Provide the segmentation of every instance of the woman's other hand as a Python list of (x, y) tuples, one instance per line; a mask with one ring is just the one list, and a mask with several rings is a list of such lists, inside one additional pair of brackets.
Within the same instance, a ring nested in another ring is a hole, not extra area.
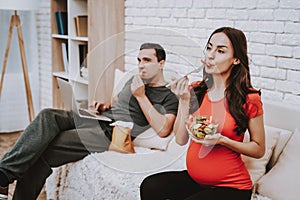
[(204, 145), (205, 146), (212, 146), (216, 145), (220, 143), (220, 138), (223, 136), (219, 133), (215, 133), (217, 134), (209, 135), (207, 135), (203, 138), (205, 139), (201, 139), (199, 140), (195, 139), (192, 137), (190, 138), (194, 141), (198, 143), (200, 143)]

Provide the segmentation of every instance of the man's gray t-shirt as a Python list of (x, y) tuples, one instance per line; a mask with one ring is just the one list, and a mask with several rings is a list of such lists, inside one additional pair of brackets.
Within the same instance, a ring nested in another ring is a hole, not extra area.
[[(111, 109), (102, 113), (102, 114), (111, 118), (116, 121), (120, 121), (133, 122), (134, 126), (131, 132), (131, 136), (135, 137), (150, 127), (150, 126), (139, 105), (136, 99), (132, 94), (131, 89), (131, 83), (133, 78), (131, 78), (125, 85), (121, 91), (118, 95), (118, 101), (112, 105)], [(168, 88), (164, 86), (156, 87), (150, 87), (146, 85), (145, 90), (146, 95), (152, 104), (160, 114), (177, 114), (178, 104), (178, 99), (176, 95)]]

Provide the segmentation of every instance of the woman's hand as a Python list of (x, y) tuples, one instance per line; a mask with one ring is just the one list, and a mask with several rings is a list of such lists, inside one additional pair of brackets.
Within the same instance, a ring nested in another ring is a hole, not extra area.
[(198, 140), (192, 137), (191, 139), (196, 142), (199, 143), (203, 144), (205, 146), (211, 146), (215, 145), (220, 144), (220, 140), (222, 136), (223, 137), (220, 133), (215, 133), (217, 134), (209, 135), (209, 134), (204, 137), (204, 139)]
[(176, 82), (175, 79), (171, 81), (174, 81), (175, 83), (171, 84), (171, 88), (172, 92), (182, 99), (183, 100), (189, 100), (190, 98), (190, 93), (188, 88), (189, 84), (189, 79), (187, 77), (183, 77), (185, 78), (180, 79)]

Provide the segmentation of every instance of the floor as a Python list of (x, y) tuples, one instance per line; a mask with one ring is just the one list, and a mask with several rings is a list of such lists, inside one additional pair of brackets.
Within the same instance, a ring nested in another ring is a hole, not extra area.
[[(0, 133), (0, 155), (1, 159), (2, 157), (6, 151), (12, 147), (18, 138), (20, 136), (21, 132), (14, 132), (10, 133)], [(14, 183), (9, 186), (9, 198), (7, 199), (12, 199), (12, 196), (15, 185), (15, 183)], [(43, 189), (37, 200), (46, 200), (46, 194), (44, 190)]]

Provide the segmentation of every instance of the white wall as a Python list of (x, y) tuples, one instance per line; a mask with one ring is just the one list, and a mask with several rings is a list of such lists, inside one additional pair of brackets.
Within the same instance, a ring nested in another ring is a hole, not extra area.
[[(24, 40), (25, 50), (29, 71), (31, 88), (33, 95), (33, 99), (35, 115), (43, 108), (52, 106), (52, 90), (51, 55), (51, 39), (50, 4), (50, 0), (40, 0), (39, 8), (35, 13), (18, 12), (21, 18)], [(20, 130), (27, 126), (29, 122), (23, 77), (17, 40), (16, 29), (14, 29), (12, 44), (10, 51), (6, 74), (3, 85), (0, 106), (0, 132)], [(1, 11), (0, 24), (0, 39), (1, 43), (0, 50), (0, 70), (2, 70), (2, 66), (8, 31), (9, 22), (12, 11)]]
[[(195, 65), (199, 65), (199, 60), (201, 56), (201, 49), (204, 45), (208, 37), (213, 30), (221, 26), (232, 26), (243, 30), (246, 34), (249, 44), (249, 54), (254, 64), (251, 65), (252, 82), (255, 87), (262, 89), (263, 98), (275, 101), (281, 101), (291, 104), (300, 105), (300, 60), (300, 1), (296, 0), (218, 0), (125, 0), (126, 49), (126, 67), (128, 70), (136, 66), (136, 51), (130, 52), (131, 49), (138, 48), (141, 42), (150, 41), (159, 41), (167, 48), (172, 50), (168, 55), (167, 62), (170, 67), (175, 67), (180, 74), (185, 72)], [(37, 15), (38, 40), (40, 75), (40, 103), (41, 107), (49, 107), (52, 105), (51, 62), (51, 48), (50, 25), (50, 1), (42, 0), (40, 9)], [(136, 34), (136, 29), (142, 29), (149, 34)], [(165, 29), (167, 29), (167, 34), (163, 34)], [(152, 29), (157, 30), (154, 35)], [(183, 55), (180, 58), (179, 53)]]
[[(25, 87), (20, 51), (18, 39), (17, 28), (13, 27), (12, 35), (6, 68), (4, 75), (3, 85), (1, 94), (0, 105), (0, 132), (4, 132), (23, 129), (28, 124), (29, 120), (26, 97)], [(38, 64), (38, 57), (37, 43), (36, 20), (34, 12), (21, 11), (17, 12), (20, 17), (22, 33), (24, 44), (25, 54), (29, 78), (33, 101), (34, 110), (38, 113), (39, 107), (39, 93)], [(0, 61), (1, 64), (0, 69), (1, 74), (4, 60), (4, 56), (7, 43), (10, 18), (12, 17), (13, 11), (8, 11), (0, 10)]]
[(40, 0), (40, 9), (36, 12), (37, 24), (38, 39), (39, 61), (39, 81), (40, 89), (39, 87), (40, 97), (39, 101), (40, 109), (52, 106), (52, 81), (51, 50), (51, 31), (50, 8), (50, 2), (52, 1), (46, 0)]
[[(132, 34), (132, 30), (151, 27), (155, 29), (160, 28), (177, 31), (190, 39), (195, 41), (200, 47), (204, 47), (206, 40), (212, 31), (217, 28), (223, 26), (230, 26), (238, 28), (245, 32), (249, 43), (249, 54), (254, 64), (251, 65), (252, 82), (255, 87), (262, 89), (263, 98), (300, 105), (300, 64), (300, 1), (296, 0), (207, 0), (126, 0), (126, 31), (130, 32), (127, 36), (126, 46), (134, 46), (138, 47), (139, 42), (144, 40), (161, 41), (167, 48), (172, 43), (172, 49), (181, 48), (184, 53), (190, 50), (184, 43), (177, 42), (175, 38), (166, 36), (164, 40), (149, 36), (145, 38), (144, 35)], [(186, 71), (187, 67), (179, 60), (177, 55), (176, 61), (179, 65), (179, 72)], [(136, 61), (128, 58), (126, 63), (132, 63)], [(174, 57), (172, 57), (166, 62), (174, 62)], [(199, 52), (198, 61), (201, 56), (201, 52)]]

